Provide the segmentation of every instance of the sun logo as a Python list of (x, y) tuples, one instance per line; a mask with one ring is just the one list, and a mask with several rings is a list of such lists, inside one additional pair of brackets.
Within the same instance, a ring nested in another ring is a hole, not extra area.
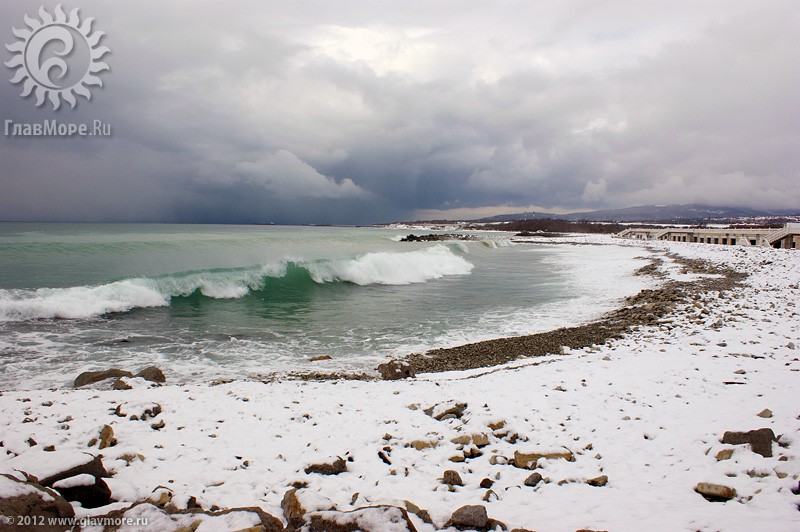
[(68, 19), (59, 3), (54, 10), (54, 16), (50, 15), (42, 6), (39, 10), (40, 21), (25, 15), (24, 20), (27, 28), (19, 29), (13, 28), (12, 32), (19, 40), (5, 47), (15, 55), (4, 64), (8, 67), (17, 69), (10, 81), (14, 84), (24, 82), (21, 96), (26, 97), (35, 92), (36, 106), (41, 106), (47, 98), (55, 110), (59, 108), (62, 100), (70, 104), (73, 109), (76, 105), (76, 95), (92, 100), (89, 86), (102, 86), (102, 80), (95, 75), (109, 68), (108, 64), (99, 60), (110, 51), (106, 46), (98, 47), (98, 43), (105, 33), (100, 31), (91, 32), (92, 18), (81, 21), (78, 15), (78, 8), (72, 10)]

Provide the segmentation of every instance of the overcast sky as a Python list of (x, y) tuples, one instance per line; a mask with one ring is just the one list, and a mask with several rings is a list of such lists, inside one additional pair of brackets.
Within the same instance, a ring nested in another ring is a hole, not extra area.
[[(111, 70), (98, 74), (105, 86), (57, 111), (20, 96), (22, 85), (9, 82), (16, 69), (0, 67), (0, 119), (22, 123), (48, 120), (81, 123), (99, 119), (112, 125), (111, 138), (0, 138), (0, 220), (331, 223), (358, 224), (417, 218), (462, 218), (532, 210), (559, 212), (648, 204), (689, 203), (766, 208), (800, 208), (800, 2), (771, 0), (421, 1), (85, 1), (63, 2), (66, 13), (77, 7), (81, 18), (94, 17), (92, 29), (106, 32), (97, 45), (112, 50), (102, 58)], [(4, 0), (0, 20), (2, 45), (17, 42), (11, 28), (25, 28), (24, 14), (37, 19), (41, 3), (52, 14), (57, 1)], [(3, 63), (15, 56), (2, 47)]]

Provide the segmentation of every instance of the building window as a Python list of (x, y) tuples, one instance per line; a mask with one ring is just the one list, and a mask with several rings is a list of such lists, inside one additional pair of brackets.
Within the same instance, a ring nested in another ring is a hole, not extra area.
[(719, 241), (718, 237), (714, 237), (713, 242), (714, 244), (718, 244), (719, 242)]
[(721, 243), (725, 245), (727, 245), (727, 238), (722, 238), (722, 242)]
[(755, 239), (750, 239), (750, 244), (754, 246), (758, 243), (757, 242)]
[(731, 238), (730, 240), (730, 244), (732, 245), (736, 245), (736, 238)]

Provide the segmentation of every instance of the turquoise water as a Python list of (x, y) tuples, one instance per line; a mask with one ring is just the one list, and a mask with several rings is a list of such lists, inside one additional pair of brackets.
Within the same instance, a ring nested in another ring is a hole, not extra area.
[[(573, 246), (511, 245), (505, 235), (484, 234), (476, 241), (405, 243), (397, 241), (406, 232), (390, 229), (259, 226), (44, 224), (1, 223), (0, 230), (0, 384), (4, 388), (60, 386), (82, 370), (113, 366), (135, 369), (156, 363), (176, 380), (183, 381), (284, 371), (371, 368), (387, 357), (483, 339), (534, 332), (594, 316), (640, 286), (627, 275), (637, 264), (633, 250), (613, 247), (615, 253), (580, 252)], [(592, 281), (592, 274), (615, 271), (616, 283)], [(306, 358), (329, 355), (330, 361), (309, 363)]]

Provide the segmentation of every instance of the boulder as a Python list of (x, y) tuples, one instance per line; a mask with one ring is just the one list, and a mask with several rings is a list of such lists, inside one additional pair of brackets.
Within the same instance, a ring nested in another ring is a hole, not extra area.
[[(57, 472), (52, 472), (42, 478), (39, 479), (39, 483), (45, 486), (51, 486), (60, 480), (84, 474), (92, 476), (96, 478), (107, 478), (110, 476), (104, 467), (100, 455), (95, 456), (87, 453), (81, 453), (84, 457), (81, 463), (74, 465), (70, 462), (64, 462), (70, 466)], [(59, 459), (60, 453), (53, 451), (54, 459)]]
[[(140, 520), (146, 519), (148, 523), (147, 530), (170, 530), (176, 532), (193, 532), (202, 524), (204, 530), (227, 530), (231, 522), (250, 526), (241, 530), (264, 532), (286, 532), (280, 520), (257, 507), (238, 507), (222, 510), (181, 509), (170, 504), (163, 508), (158, 507), (147, 501), (141, 501), (121, 509), (115, 510), (103, 515), (94, 515), (98, 520), (119, 521), (123, 519)], [(116, 530), (117, 527), (108, 527), (107, 530)], [(138, 530), (143, 528), (133, 527)]]
[(99, 439), (99, 449), (103, 449), (112, 446), (116, 445), (117, 441), (114, 436), (114, 432), (111, 426), (106, 424), (102, 428), (100, 432)]
[(541, 474), (537, 472), (534, 472), (525, 479), (524, 485), (530, 487), (534, 487), (540, 483), (543, 478)]
[(763, 418), (771, 418), (773, 417), (773, 413), (770, 409), (766, 408), (765, 409), (758, 413), (757, 416)]
[(711, 502), (723, 502), (735, 498), (737, 494), (735, 489), (723, 485), (701, 482), (695, 486), (695, 491)]
[(447, 485), (454, 486), (463, 486), (463, 482), (458, 472), (454, 470), (446, 470), (443, 475), (442, 479), (442, 483)]
[(389, 530), (400, 532), (417, 532), (405, 509), (396, 506), (384, 505), (377, 505), (358, 508), (354, 510), (345, 512), (337, 511), (325, 511), (308, 513), (308, 530), (310, 532), (382, 532)]
[(145, 368), (135, 375), (136, 376), (152, 382), (159, 383), (166, 383), (166, 378), (162, 370), (154, 366), (150, 366)]
[(446, 526), (452, 526), (461, 530), (478, 530), (485, 529), (489, 523), (489, 519), (486, 509), (483, 505), (465, 505), (454, 511)]
[(306, 511), (302, 506), (297, 496), (297, 489), (294, 488), (287, 491), (284, 496), (281, 503), (281, 507), (285, 518), (290, 527), (299, 528), (304, 524)]
[(34, 523), (44, 522), (44, 526), (26, 527), (11, 526), (3, 528), (9, 530), (24, 530), (33, 529), (44, 532), (60, 532), (73, 529), (68, 525), (53, 525), (48, 523), (49, 519), (57, 518), (62, 519), (74, 518), (74, 509), (66, 499), (54, 491), (34, 482), (22, 481), (10, 475), (0, 474), (0, 492), (3, 496), (0, 500), (0, 515), (15, 518), (32, 518)]
[(733, 445), (738, 445), (747, 443), (751, 445), (751, 450), (755, 453), (768, 458), (773, 456), (772, 451), (772, 442), (775, 441), (775, 435), (771, 428), (763, 428), (744, 432), (727, 431), (723, 434), (722, 443)]
[(112, 386), (113, 391), (114, 390), (129, 390), (133, 388), (129, 384), (123, 379), (125, 378), (120, 377), (115, 380)]
[(472, 443), (477, 447), (484, 447), (490, 444), (488, 435), (483, 433), (479, 433), (472, 436)]
[(127, 377), (131, 377), (134, 375), (129, 371), (112, 368), (113, 369), (85, 372), (81, 373), (74, 381), (74, 387), (76, 388), (108, 379), (112, 378)]
[(419, 451), (430, 448), (434, 448), (438, 446), (438, 440), (415, 440), (406, 445), (412, 447), (416, 450)]
[(411, 501), (405, 500), (404, 502), (406, 506), (407, 511), (414, 514), (426, 523), (430, 524), (434, 523), (433, 522), (430, 515), (428, 511), (419, 507)]
[(108, 505), (112, 502), (111, 495), (111, 491), (107, 484), (102, 479), (86, 474), (81, 474), (75, 476), (60, 480), (54, 483), (52, 487), (62, 495), (66, 500), (80, 502), (83, 507), (88, 508), (95, 508)]
[(305, 473), (308, 474), (315, 473), (323, 475), (337, 475), (347, 470), (347, 465), (345, 460), (338, 456), (337, 459), (330, 463), (313, 464), (305, 468)]
[(379, 365), (377, 369), (383, 380), (395, 380), (407, 378), (412, 378), (416, 376), (415, 368), (410, 363), (393, 360)]

